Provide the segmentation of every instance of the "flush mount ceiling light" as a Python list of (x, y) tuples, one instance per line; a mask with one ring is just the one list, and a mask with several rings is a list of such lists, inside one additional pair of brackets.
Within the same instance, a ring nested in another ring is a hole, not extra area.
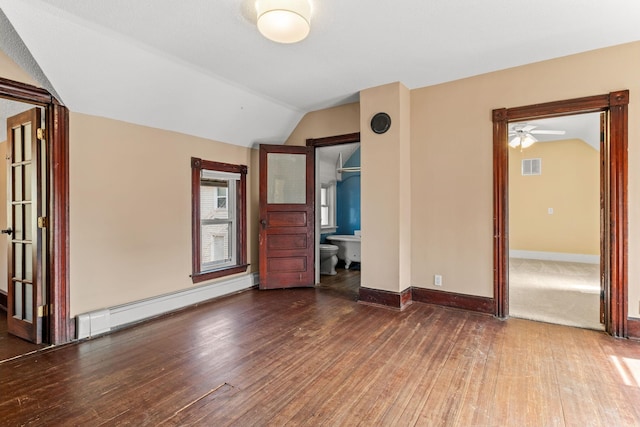
[(311, 6), (309, 0), (256, 0), (257, 20), (257, 26), (261, 34), (272, 41), (280, 43), (296, 43), (306, 38), (310, 30), (310, 24)]

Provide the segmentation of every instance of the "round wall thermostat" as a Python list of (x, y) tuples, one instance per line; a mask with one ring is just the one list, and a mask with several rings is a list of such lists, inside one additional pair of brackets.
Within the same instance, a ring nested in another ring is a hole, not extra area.
[(377, 134), (381, 134), (389, 130), (391, 123), (391, 118), (387, 113), (381, 112), (374, 115), (371, 121), (371, 130)]

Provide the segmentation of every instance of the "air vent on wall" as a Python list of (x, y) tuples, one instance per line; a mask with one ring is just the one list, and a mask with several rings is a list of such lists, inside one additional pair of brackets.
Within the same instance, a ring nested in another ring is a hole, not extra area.
[(521, 170), (523, 176), (541, 175), (541, 158), (534, 158), (532, 159), (522, 159), (522, 165)]

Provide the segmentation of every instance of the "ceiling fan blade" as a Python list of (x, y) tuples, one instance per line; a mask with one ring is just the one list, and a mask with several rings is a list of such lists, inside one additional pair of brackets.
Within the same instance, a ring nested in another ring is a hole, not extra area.
[(563, 135), (567, 132), (563, 130), (533, 130), (529, 133), (534, 134), (538, 134), (543, 135), (541, 134), (552, 135)]
[(538, 126), (532, 125), (527, 125), (525, 126), (520, 129), (524, 132), (529, 132)]

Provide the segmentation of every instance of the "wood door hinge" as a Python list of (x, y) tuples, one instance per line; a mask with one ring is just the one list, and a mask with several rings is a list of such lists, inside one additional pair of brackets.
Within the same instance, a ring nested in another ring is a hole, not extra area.
[(44, 141), (45, 139), (45, 129), (43, 128), (37, 128), (37, 138)]
[(38, 306), (37, 315), (40, 318), (49, 316), (50, 310), (50, 306), (48, 305), (41, 305), (43, 306)]
[(49, 224), (48, 217), (38, 217), (38, 221), (37, 222), (38, 228), (45, 228), (49, 227)]

